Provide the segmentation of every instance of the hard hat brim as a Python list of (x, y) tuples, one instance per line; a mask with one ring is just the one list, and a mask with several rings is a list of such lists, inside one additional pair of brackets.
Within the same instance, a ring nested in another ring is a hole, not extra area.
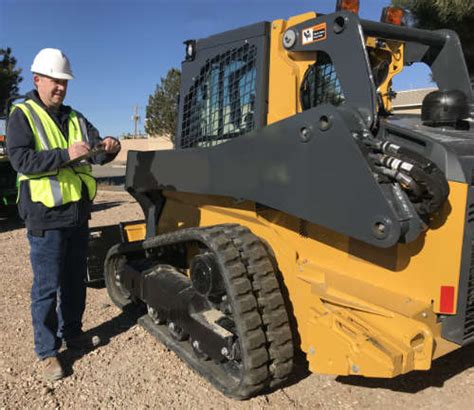
[(34, 72), (32, 68), (32, 73), (56, 79), (71, 80), (75, 79), (73, 78), (75, 77), (71, 74), (63, 73), (44, 73), (37, 70), (35, 71)]
[(61, 73), (56, 75), (52, 78), (61, 79), (70, 80), (74, 79), (74, 76), (71, 74)]

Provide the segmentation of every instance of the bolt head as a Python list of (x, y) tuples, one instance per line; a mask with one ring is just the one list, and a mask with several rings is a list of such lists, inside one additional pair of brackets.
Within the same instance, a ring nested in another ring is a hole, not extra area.
[(308, 142), (311, 138), (311, 131), (306, 127), (302, 127), (300, 131), (300, 140), (305, 143), (306, 142)]
[(287, 49), (288, 49), (294, 46), (296, 42), (297, 37), (296, 32), (292, 29), (290, 29), (286, 31), (283, 36), (283, 46)]
[(372, 232), (374, 236), (378, 239), (385, 239), (390, 234), (391, 222), (388, 218), (384, 217), (377, 217), (372, 226)]

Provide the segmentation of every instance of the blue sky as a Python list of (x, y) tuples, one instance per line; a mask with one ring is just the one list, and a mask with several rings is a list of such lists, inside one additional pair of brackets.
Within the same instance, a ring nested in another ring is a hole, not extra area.
[[(20, 92), (26, 92), (32, 88), (30, 69), (33, 58), (42, 47), (61, 48), (70, 59), (76, 79), (70, 82), (66, 102), (83, 113), (99, 130), (102, 136), (111, 135), (118, 136), (133, 130), (132, 114), (134, 105), (139, 105), (142, 118), (139, 129), (143, 129), (145, 110), (149, 95), (153, 93), (157, 84), (171, 67), (180, 67), (184, 54), (183, 40), (194, 38), (199, 38), (252, 23), (290, 17), (308, 11), (329, 13), (334, 11), (336, 0), (285, 0), (55, 0), (0, 0), (0, 47), (11, 47), (24, 77)], [(378, 20), (383, 7), (389, 4), (390, 0), (361, 0), (361, 18)], [(418, 70), (414, 75), (402, 77), (396, 89), (429, 86), (426, 72)]]

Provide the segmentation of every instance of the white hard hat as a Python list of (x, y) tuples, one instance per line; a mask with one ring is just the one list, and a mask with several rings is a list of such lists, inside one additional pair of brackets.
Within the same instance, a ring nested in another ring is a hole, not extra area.
[(70, 80), (74, 78), (71, 68), (69, 60), (61, 50), (50, 48), (41, 49), (34, 59), (31, 70), (34, 73), (40, 74), (57, 79), (61, 79)]

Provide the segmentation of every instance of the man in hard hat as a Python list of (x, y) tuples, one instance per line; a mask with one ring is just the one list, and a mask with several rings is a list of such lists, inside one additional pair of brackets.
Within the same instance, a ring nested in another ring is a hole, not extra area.
[[(96, 194), (96, 182), (92, 175), (90, 162), (103, 164), (114, 159), (120, 149), (119, 141), (111, 137), (101, 139), (98, 132), (82, 114), (63, 104), (66, 94), (69, 80), (74, 79), (68, 58), (59, 49), (45, 48), (37, 54), (31, 67), (35, 89), (28, 93), (24, 102), (14, 106), (8, 122), (7, 135), (7, 146), (11, 163), (19, 177), (19, 214), (26, 224), (33, 275), (31, 295), (31, 308), (34, 334), (35, 352), (43, 364), (44, 378), (51, 381), (64, 377), (63, 367), (57, 357), (63, 339), (68, 347), (90, 347), (93, 341), (82, 332), (82, 318), (85, 306), (86, 288), (85, 284), (88, 231), (92, 202)], [(101, 146), (102, 152), (87, 159), (87, 155), (98, 152), (97, 146)]]

